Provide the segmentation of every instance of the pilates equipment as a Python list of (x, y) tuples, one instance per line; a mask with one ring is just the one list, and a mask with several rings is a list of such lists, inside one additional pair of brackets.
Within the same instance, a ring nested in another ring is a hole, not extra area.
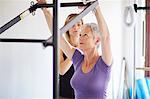
[[(54, 51), (53, 58), (54, 58), (53, 61), (53, 99), (57, 99), (58, 93), (58, 88), (57, 84), (58, 82), (57, 65), (58, 47), (57, 45), (58, 41), (57, 42), (58, 35), (59, 32), (62, 34), (63, 33), (64, 33), (76, 23), (83, 17), (95, 8), (96, 5), (98, 5), (98, 1), (96, 0), (84, 0), (84, 2), (78, 2), (64, 3), (60, 3), (59, 0), (53, 0), (53, 4), (34, 4), (32, 1), (30, 8), (27, 9), (4, 25), (1, 27), (0, 28), (0, 34), (4, 33), (5, 31), (17, 23), (21, 20), (22, 20), (30, 14), (35, 15), (35, 13), (36, 9), (41, 8), (47, 8), (52, 7), (53, 9), (53, 28), (53, 35), (46, 40), (40, 39), (21, 39), (15, 38), (17, 39), (11, 38), (0, 38), (0, 42), (9, 42), (26, 43), (42, 43), (44, 47), (51, 46), (53, 46), (53, 53)], [(72, 7), (75, 6), (86, 6), (86, 8), (77, 16), (70, 22), (65, 26), (63, 27), (58, 31), (58, 11), (59, 7)]]
[(1, 34), (15, 24), (21, 20), (22, 20), (31, 13), (34, 15), (37, 8), (44, 8), (53, 7), (53, 4), (37, 4), (39, 3), (34, 4), (34, 2), (31, 2), (31, 7), (24, 11), (20, 14), (4, 25), (0, 28), (0, 34)]
[[(27, 16), (32, 13), (34, 14), (32, 15), (36, 14), (32, 12), (36, 11), (37, 8), (49, 7), (53, 7), (53, 16), (56, 16), (54, 17), (53, 18), (53, 37), (56, 38), (57, 38), (58, 29), (57, 25), (58, 27), (57, 11), (58, 13), (58, 2), (57, 0), (53, 0), (53, 4), (33, 4), (33, 2), (30, 4), (32, 4), (31, 7), (24, 11), (13, 19), (11, 20), (7, 23), (1, 27), (0, 28), (0, 34), (4, 33), (4, 31), (5, 31), (15, 24), (21, 20), (22, 20)], [(53, 54), (54, 52), (53, 56), (54, 60), (53, 58), (53, 97), (52, 95), (53, 99), (57, 99), (58, 94), (57, 91), (57, 56), (56, 58), (58, 49), (57, 44), (57, 39), (53, 39), (51, 40), (51, 44), (53, 47)], [(23, 44), (23, 42), (26, 43), (24, 42), (29, 43), (43, 43), (44, 40), (38, 39), (21, 39), (15, 38), (17, 39), (7, 38), (0, 38), (0, 42), (18, 42), (18, 43), (22, 42)]]
[[(0, 34), (1, 34), (15, 24), (21, 20), (22, 20), (30, 14), (32, 13), (34, 16), (35, 14), (36, 9), (41, 8), (47, 8), (55, 6), (52, 4), (37, 4), (39, 3), (34, 4), (34, 2), (31, 2), (31, 5), (29, 9), (28, 7), (28, 9), (24, 11), (20, 14), (4, 25), (0, 28)], [(72, 3), (61, 3), (61, 5), (59, 6), (63, 7), (67, 7), (82, 6), (87, 6), (91, 4), (91, 2), (86, 3), (86, 5), (82, 3), (84, 2), (74, 2), (76, 3), (70, 2)]]
[[(75, 19), (76, 20), (73, 20), (65, 26), (60, 29), (60, 32), (63, 33), (65, 32), (70, 28), (83, 17), (89, 12), (95, 8), (95, 7), (98, 3), (98, 1), (88, 0), (84, 1), (84, 3), (82, 2), (76, 2), (64, 3), (60, 3), (60, 6), (63, 7), (67, 7), (82, 6), (87, 6), (85, 10), (78, 15)], [(24, 11), (16, 17), (11, 20), (0, 28), (0, 34), (1, 34), (12, 26), (19, 22), (21, 20), (22, 20), (30, 14), (32, 13), (34, 16), (35, 14), (36, 9), (41, 8), (45, 8), (54, 7), (54, 5), (52, 4), (37, 4), (39, 3), (33, 4), (35, 3), (31, 2), (31, 7)], [(53, 41), (53, 37), (49, 37), (47, 40), (37, 39), (20, 39), (4, 38), (0, 39), (0, 42), (19, 42), (17, 43), (21, 42), (32, 43), (32, 42), (37, 43), (43, 43), (43, 45), (44, 47), (54, 45), (52, 42)], [(54, 16), (54, 13), (53, 14)]]

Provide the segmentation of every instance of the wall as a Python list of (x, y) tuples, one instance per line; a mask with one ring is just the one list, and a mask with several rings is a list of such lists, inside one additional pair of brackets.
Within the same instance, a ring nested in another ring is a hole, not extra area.
[[(26, 43), (4, 43), (0, 42), (0, 98), (3, 99), (52, 99), (53, 89), (53, 54), (52, 47), (49, 47), (45, 48), (39, 43), (40, 44)], [(45, 39), (49, 37), (50, 33), (49, 31), (42, 12), (40, 9), (36, 11), (35, 16), (30, 15), (13, 26), (2, 34), (1, 33), (0, 38), (14, 38), (35, 39)], [(25, 10), (30, 7), (30, 0), (1, 0), (0, 3), (0, 26), (3, 26), (4, 24), (12, 19)]]
[[(137, 67), (143, 67), (144, 65), (145, 58), (144, 49), (145, 51), (144, 44), (145, 42), (143, 38), (145, 38), (143, 34), (143, 21), (145, 21), (145, 15), (143, 11), (138, 11), (136, 14), (133, 8), (133, 4), (135, 4), (135, 3), (139, 6), (144, 6), (145, 2), (144, 0), (123, 0), (122, 6), (124, 7), (131, 6), (133, 10), (133, 21), (134, 21), (132, 25), (128, 26), (124, 24), (123, 27), (123, 50), (124, 56), (126, 60), (127, 72), (127, 79), (128, 87), (134, 89), (135, 87), (134, 88), (135, 83), (134, 83), (136, 79), (143, 78), (144, 76), (144, 72), (142, 71), (138, 71), (134, 69)], [(133, 99), (133, 97), (131, 98)], [(133, 96), (133, 93), (132, 94)]]

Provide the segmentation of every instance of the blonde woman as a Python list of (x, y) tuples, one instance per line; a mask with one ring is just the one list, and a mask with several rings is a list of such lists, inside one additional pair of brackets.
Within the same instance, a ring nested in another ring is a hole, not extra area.
[[(73, 99), (74, 97), (74, 91), (71, 86), (70, 83), (70, 79), (71, 79), (74, 72), (74, 68), (73, 68), (71, 60), (67, 58), (67, 56), (62, 52), (64, 51), (60, 50), (60, 59), (59, 74), (60, 72), (59, 81), (59, 89), (60, 99)], [(83, 20), (82, 20), (77, 23), (65, 33), (65, 36), (68, 41), (72, 46), (77, 47), (79, 42), (79, 29), (80, 31), (82, 24), (83, 26)], [(44, 14), (49, 27), (50, 27), (50, 31), (51, 30), (52, 24), (51, 25), (52, 21), (52, 16), (50, 12), (46, 9), (44, 9), (46, 8), (42, 9)], [(67, 16), (64, 26), (65, 25), (70, 22), (73, 18), (74, 18), (79, 14), (73, 13)], [(36, 0), (41, 4), (46, 3), (46, 1), (44, 0)]]
[[(59, 67), (60, 78), (59, 82), (60, 88), (59, 90), (61, 98), (59, 99), (73, 99), (74, 97), (74, 92), (70, 84), (70, 79), (71, 79), (74, 72), (74, 68), (73, 68), (71, 60), (68, 58), (67, 57), (63, 52), (64, 51), (60, 50), (60, 69)], [(79, 42), (79, 29), (80, 31), (82, 24), (83, 26), (83, 22), (82, 20), (77, 23), (65, 33), (65, 36), (67, 40), (72, 46), (77, 47)], [(69, 22), (75, 17), (79, 14), (72, 13), (74, 14), (67, 15), (69, 16), (66, 18), (65, 25)]]

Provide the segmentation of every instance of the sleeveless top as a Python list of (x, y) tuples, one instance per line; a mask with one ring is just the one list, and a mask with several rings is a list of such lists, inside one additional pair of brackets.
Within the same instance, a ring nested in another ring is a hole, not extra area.
[[(63, 75), (59, 75), (59, 88), (60, 86), (59, 90), (60, 96), (68, 98), (74, 98), (74, 91), (70, 84), (70, 80), (72, 77), (74, 73), (74, 71), (73, 64), (68, 71)], [(63, 52), (63, 56), (65, 60), (67, 58), (65, 54)]]
[(83, 73), (82, 68), (82, 62), (84, 58), (84, 56), (80, 51), (76, 49), (74, 53), (72, 58), (74, 69), (75, 71), (73, 76), (71, 80), (71, 85), (75, 92), (75, 99), (106, 99), (107, 95), (106, 96), (107, 92), (107, 88), (109, 80), (110, 80), (111, 66), (106, 65), (103, 60), (101, 56), (99, 58), (93, 68), (87, 73)]

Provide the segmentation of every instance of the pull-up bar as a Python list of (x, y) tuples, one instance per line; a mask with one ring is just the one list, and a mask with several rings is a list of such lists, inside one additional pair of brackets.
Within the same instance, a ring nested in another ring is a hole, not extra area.
[(137, 14), (137, 10), (150, 10), (150, 6), (140, 7), (137, 6), (137, 4), (134, 4), (134, 9)]

